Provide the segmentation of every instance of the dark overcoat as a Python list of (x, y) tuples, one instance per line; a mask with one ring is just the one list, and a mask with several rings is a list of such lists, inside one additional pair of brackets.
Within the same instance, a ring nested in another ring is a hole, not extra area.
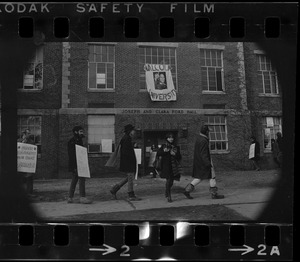
[(209, 140), (205, 136), (199, 135), (198, 135), (195, 142), (194, 151), (193, 170), (192, 177), (200, 179), (210, 179), (211, 177), (211, 169), (212, 165), (211, 164), (211, 160), (209, 148)]
[[(164, 152), (164, 150), (167, 146), (171, 146), (169, 145), (165, 144), (161, 146), (157, 153), (157, 157), (162, 157), (161, 166), (161, 172), (160, 177), (168, 179), (173, 177), (172, 164), (171, 160), (171, 156), (170, 151), (166, 152)], [(179, 161), (181, 160), (181, 156), (180, 149), (178, 146), (174, 146), (177, 150), (177, 151), (174, 157), (175, 157), (176, 160)]]
[(83, 146), (83, 142), (82, 138), (75, 136), (68, 141), (68, 147), (69, 165), (69, 170), (70, 172), (74, 172), (77, 167), (76, 150), (75, 144), (76, 145)]
[(127, 134), (125, 134), (121, 140), (120, 143), (121, 148), (120, 151), (120, 169), (118, 169), (122, 172), (130, 173), (133, 172), (135, 173), (136, 171), (136, 158), (132, 141), (131, 137)]

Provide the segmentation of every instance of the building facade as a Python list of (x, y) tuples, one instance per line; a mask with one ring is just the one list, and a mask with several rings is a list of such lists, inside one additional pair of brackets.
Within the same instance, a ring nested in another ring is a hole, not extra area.
[[(85, 142), (88, 149), (90, 167), (92, 176), (99, 176), (112, 171), (104, 166), (112, 151), (116, 148), (123, 134), (123, 127), (129, 123), (136, 127), (137, 133), (135, 140), (142, 153), (142, 162), (140, 166), (140, 175), (146, 174), (151, 145), (161, 145), (167, 132), (172, 131), (176, 136), (176, 141), (182, 151), (182, 165), (186, 174), (191, 174), (195, 137), (204, 123), (210, 125), (210, 149), (217, 170), (230, 169), (251, 169), (251, 164), (248, 157), (251, 135), (255, 135), (261, 146), (261, 168), (275, 168), (271, 151), (271, 139), (275, 137), (278, 131), (282, 132), (282, 110), (281, 89), (275, 69), (265, 53), (254, 43), (231, 42), (197, 43), (99, 43), (66, 42), (62, 43), (47, 43), (37, 51), (24, 74), (22, 83), (18, 88), (18, 134), (27, 127), (31, 130), (39, 151), (37, 170), (37, 178), (63, 178), (68, 176), (68, 166), (67, 143), (72, 136), (72, 126), (80, 125), (84, 126), (86, 137)], [(169, 101), (167, 95), (156, 96), (162, 99), (154, 100), (154, 94), (149, 94), (149, 79), (144, 66), (158, 65), (157, 70), (167, 67), (168, 71), (164, 76), (175, 90), (176, 99)]]

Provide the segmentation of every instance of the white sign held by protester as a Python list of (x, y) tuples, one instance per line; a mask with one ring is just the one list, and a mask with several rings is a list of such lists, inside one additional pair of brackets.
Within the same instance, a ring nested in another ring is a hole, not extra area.
[(76, 146), (76, 150), (77, 168), (78, 176), (81, 177), (91, 178), (90, 177), (90, 173), (88, 159), (87, 149), (84, 147), (78, 145), (74, 145)]
[(249, 159), (251, 159), (255, 157), (255, 143), (254, 143), (250, 145), (249, 152)]
[(136, 171), (135, 178), (137, 181), (138, 173), (138, 165), (141, 164), (141, 149), (134, 149), (136, 158)]
[(17, 171), (19, 172), (34, 173), (36, 172), (37, 156), (37, 146), (29, 144), (17, 142)]

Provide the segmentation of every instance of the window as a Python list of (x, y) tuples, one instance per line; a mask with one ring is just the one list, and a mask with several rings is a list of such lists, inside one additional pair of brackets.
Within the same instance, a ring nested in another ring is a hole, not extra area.
[(224, 85), (223, 62), (223, 52), (222, 50), (200, 49), (200, 57), (202, 86), (204, 91), (224, 91)]
[(261, 80), (260, 83), (260, 92), (264, 94), (278, 94), (278, 87), (277, 74), (275, 70), (272, 66), (270, 59), (269, 59), (264, 55), (259, 55), (261, 54), (257, 55), (258, 67), (258, 75)]
[(35, 144), (38, 148), (38, 154), (42, 153), (41, 152), (41, 116), (18, 116), (18, 139), (22, 137), (22, 132), (27, 129), (29, 129), (31, 134), (31, 137)]
[(281, 132), (282, 134), (282, 122), (280, 117), (264, 117), (263, 120), (263, 128), (264, 146), (264, 150), (267, 151), (271, 151), (271, 139), (277, 139), (277, 135), (276, 137), (277, 132)]
[(172, 47), (148, 47), (143, 46), (139, 47), (139, 61), (140, 83), (140, 89), (142, 90), (146, 90), (146, 80), (144, 66), (146, 64), (157, 64), (168, 65), (171, 69), (172, 77), (174, 85), (174, 88), (177, 89), (177, 69), (176, 52), (176, 48)]
[(89, 50), (88, 65), (89, 69), (88, 74), (88, 82), (89, 90), (113, 90), (114, 88), (115, 61), (115, 47), (111, 45), (89, 45)]
[(26, 66), (23, 72), (23, 85), (22, 89), (25, 90), (41, 90), (43, 86), (43, 48), (41, 47), (36, 50), (36, 51), (34, 55), (26, 65)]
[(227, 129), (226, 120), (225, 116), (207, 116), (206, 123), (209, 126), (210, 130), (209, 134), (210, 144), (210, 150), (213, 151), (223, 151), (228, 150), (228, 146)]
[(89, 153), (106, 153), (112, 152), (114, 151), (115, 137), (115, 116), (111, 115), (92, 115), (88, 116), (88, 149)]

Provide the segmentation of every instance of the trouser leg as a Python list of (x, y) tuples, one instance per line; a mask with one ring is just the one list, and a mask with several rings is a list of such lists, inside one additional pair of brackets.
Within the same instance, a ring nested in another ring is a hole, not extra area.
[(79, 189), (80, 197), (84, 197), (86, 196), (85, 187), (85, 179), (84, 177), (80, 177), (78, 178), (79, 182)]
[(76, 173), (73, 173), (72, 175), (72, 179), (69, 190), (69, 198), (73, 198), (76, 186), (78, 181), (78, 177)]
[(173, 179), (167, 179), (166, 182), (166, 195), (168, 199), (168, 202), (172, 202), (171, 193), (171, 189), (173, 185), (174, 181)]
[(110, 192), (113, 196), (113, 199), (117, 199), (116, 193), (118, 192), (121, 187), (125, 185), (128, 181), (128, 176), (125, 177), (125, 178), (120, 181), (120, 182), (116, 184), (111, 188)]
[(128, 193), (131, 192), (135, 191), (134, 190), (133, 187), (134, 173), (129, 173), (127, 174), (128, 182)]

